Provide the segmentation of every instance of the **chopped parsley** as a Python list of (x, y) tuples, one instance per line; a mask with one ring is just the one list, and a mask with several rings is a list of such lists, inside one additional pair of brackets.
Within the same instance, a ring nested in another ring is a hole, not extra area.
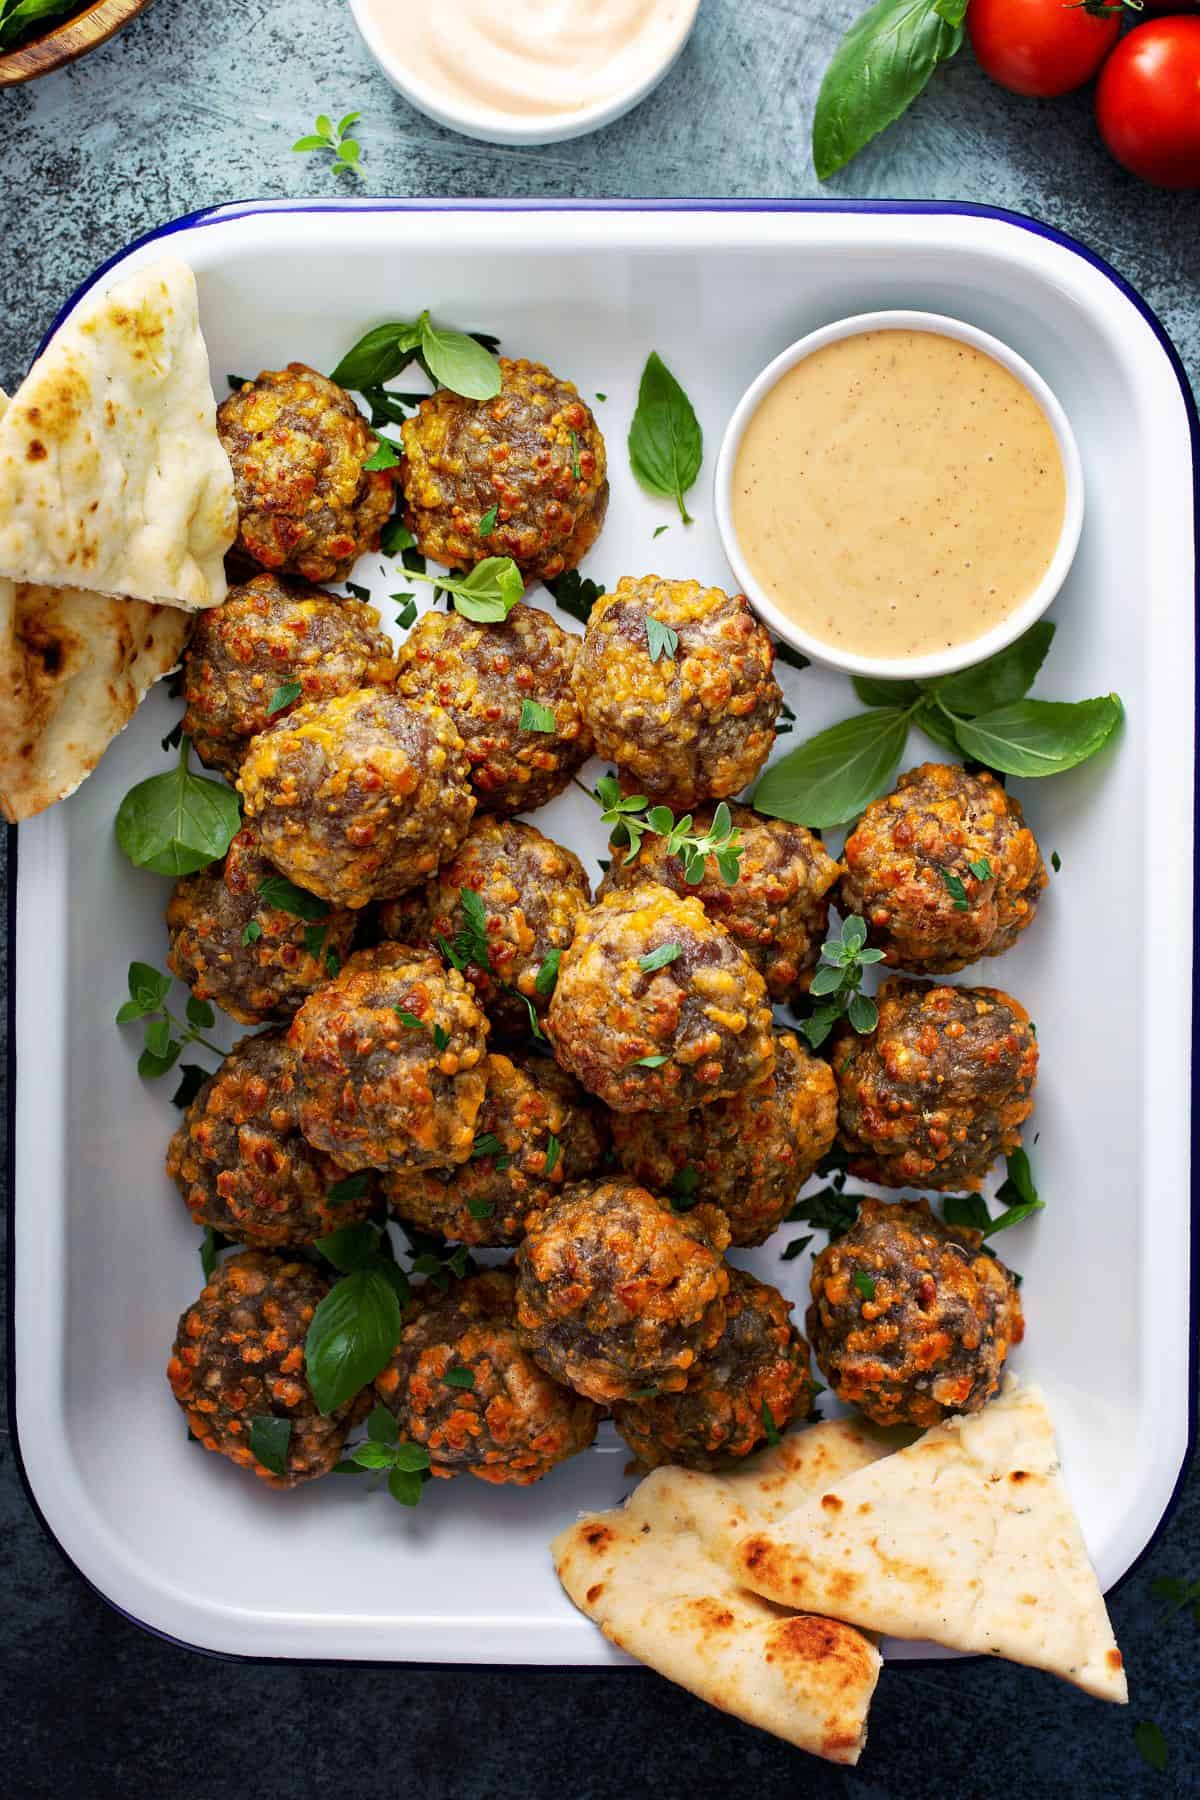
[(561, 949), (551, 949), (539, 967), (535, 980), (535, 990), (539, 996), (545, 997), (552, 993), (557, 981), (562, 953)]
[(944, 885), (952, 900), (956, 911), (969, 911), (969, 903), (965, 888), (961, 878), (949, 870), (943, 868), (940, 872)]
[(769, 1403), (764, 1399), (761, 1406), (761, 1417), (769, 1447), (776, 1447), (781, 1441), (781, 1436), (771, 1409)]
[(454, 1388), (465, 1390), (470, 1390), (474, 1389), (476, 1382), (475, 1372), (472, 1368), (464, 1366), (455, 1366), (446, 1371), (443, 1378), (445, 1384)]
[(494, 503), (481, 518), (477, 527), (477, 535), (481, 538), (485, 538), (492, 534), (496, 529), (498, 514), (498, 503)]
[(302, 684), (296, 680), (281, 685), (275, 689), (268, 703), (266, 715), (269, 718), (291, 705), (299, 698), (302, 692)]
[(853, 1276), (853, 1285), (863, 1300), (872, 1301), (875, 1296), (875, 1283), (873, 1278), (864, 1271), (858, 1269)]
[(527, 698), (523, 702), (519, 722), (519, 729), (543, 733), (554, 733), (556, 729), (556, 716), (553, 708)]
[(993, 872), (989, 859), (985, 856), (968, 862), (968, 867), (973, 876), (980, 881), (986, 881), (992, 878)]
[(682, 953), (682, 948), (678, 943), (670, 942), (659, 947), (638, 958), (638, 968), (645, 973), (651, 973), (664, 967), (678, 958)]
[(544, 1173), (547, 1177), (551, 1175), (559, 1160), (562, 1149), (561, 1143), (557, 1136), (551, 1133), (547, 1142), (545, 1157)]
[(647, 614), (645, 624), (647, 641), (651, 663), (657, 662), (661, 658), (673, 661), (678, 645), (678, 633), (655, 617)]

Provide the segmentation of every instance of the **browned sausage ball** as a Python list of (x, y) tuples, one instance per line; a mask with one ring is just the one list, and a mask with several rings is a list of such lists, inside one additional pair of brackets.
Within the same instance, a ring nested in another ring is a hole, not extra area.
[[(591, 906), (591, 891), (579, 858), (528, 823), (484, 817), (475, 818), (462, 845), (426, 887), (379, 907), (378, 924), (384, 938), (430, 947), (445, 956), (447, 944), (467, 975), (497, 1034), (526, 1037), (530, 1028), (529, 1006), (540, 1017), (548, 1010), (555, 975), (553, 953), (561, 953), (571, 942), (577, 918)], [(480, 906), (469, 919), (463, 891), (478, 895)], [(487, 966), (480, 961), (477, 925), (481, 916)], [(540, 989), (537, 976), (545, 968)]]
[(772, 1020), (763, 980), (727, 933), (709, 919), (699, 901), (648, 882), (634, 889), (612, 892), (578, 920), (572, 944), (562, 958), (546, 1026), (557, 1057), (591, 1091), (616, 1111), (681, 1110), (728, 1096), (770, 1074), (775, 1060)]
[[(756, 776), (771, 751), (782, 696), (773, 674), (774, 648), (766, 631), (755, 619), (745, 599), (694, 581), (622, 577), (614, 592), (602, 595), (593, 606), (575, 671), (575, 687), (582, 713), (600, 755), (615, 761), (629, 786), (680, 809), (736, 794)], [(677, 645), (654, 656), (647, 620), (654, 619), (677, 635)]]
[(487, 1060), (487, 1089), (470, 1158), (451, 1170), (395, 1173), (385, 1180), (385, 1191), (395, 1214), (423, 1230), (478, 1246), (514, 1245), (523, 1237), (527, 1215), (548, 1203), (564, 1185), (597, 1173), (608, 1145), (607, 1117), (567, 1072), (540, 1054), (510, 1057), (493, 1053)]
[(389, 690), (371, 688), (304, 705), (251, 741), (238, 782), (247, 817), (257, 824), (266, 854), (291, 881), (337, 904), (356, 908), (420, 885), (463, 840), (475, 809), (462, 742), (449, 715), (439, 707), (404, 700)]
[[(423, 401), (401, 429), (405, 455), (400, 474), (406, 503), (405, 519), (424, 555), (447, 566), (465, 569), (490, 556), (512, 556), (528, 581), (551, 579), (576, 565), (596, 540), (608, 502), (605, 443), (592, 414), (571, 382), (561, 381), (541, 364), (501, 358), (502, 393), (479, 403), (443, 389)], [(494, 528), (481, 534), (480, 526), (491, 519)]]
[(432, 957), (399, 945), (387, 944), (352, 955), (337, 978), (318, 989), (293, 1020), (288, 1042), (299, 1054), (300, 1126), (308, 1140), (347, 1169), (403, 1169), (450, 1166), (470, 1157), (485, 1087), (487, 1023), (462, 975)]
[(951, 973), (982, 957), (1002, 954), (1030, 923), (1048, 879), (1034, 836), (1024, 823), (1021, 806), (990, 773), (974, 775), (955, 765), (927, 763), (902, 775), (895, 791), (872, 803), (846, 842), (839, 904), (842, 911), (858, 913), (867, 923), (870, 943), (884, 951), (886, 963), (929, 975)]
[(243, 1038), (198, 1092), (170, 1141), (166, 1165), (196, 1222), (253, 1247), (299, 1248), (345, 1225), (368, 1217), (378, 1206), (379, 1190), (374, 1175), (352, 1176), (305, 1140), (299, 1129), (296, 1054), (280, 1028)]
[(528, 1233), (517, 1251), (517, 1320), (521, 1339), (537, 1362), (555, 1378), (602, 1404), (635, 1396), (645, 1387), (675, 1392), (684, 1388), (699, 1358), (715, 1344), (723, 1328), (730, 1275), (721, 1255), (729, 1240), (723, 1213), (702, 1205), (681, 1216), (667, 1202), (625, 1177), (574, 1184), (527, 1222)]
[[(355, 914), (343, 908), (331, 908), (314, 899), (301, 916), (294, 908), (303, 903), (281, 890), (279, 872), (263, 853), (257, 830), (245, 826), (234, 838), (223, 862), (177, 880), (165, 913), (169, 933), (168, 966), (201, 999), (210, 1001), (244, 1025), (288, 1018), (349, 952), (355, 929)], [(287, 901), (284, 905), (272, 903), (272, 893)]]
[[(514, 1279), (510, 1269), (500, 1267), (458, 1281), (444, 1296), (433, 1297), (403, 1329), (399, 1345), (375, 1384), (380, 1397), (396, 1418), (401, 1438), (428, 1450), (433, 1475), (448, 1478), (465, 1472), (492, 1484), (528, 1485), (546, 1475), (554, 1466), (589, 1446), (595, 1436), (600, 1411), (595, 1405), (552, 1380), (521, 1346), (515, 1326)], [(453, 1385), (446, 1377), (455, 1370), (471, 1371), (471, 1385)]]
[[(192, 1305), (181, 1316), (167, 1374), (174, 1396), (185, 1412), (193, 1435), (209, 1450), (222, 1454), (276, 1488), (289, 1488), (328, 1473), (340, 1457), (348, 1432), (370, 1409), (369, 1387), (328, 1415), (320, 1414), (305, 1375), (305, 1341), (315, 1310), (332, 1285), (313, 1265), (253, 1249), (224, 1260)], [(255, 1419), (286, 1419), (291, 1425), (282, 1477), (262, 1465), (250, 1448)]]
[(299, 703), (318, 701), (359, 688), (389, 684), (395, 677), (394, 650), (380, 629), (377, 610), (352, 598), (344, 600), (285, 578), (263, 573), (230, 590), (223, 605), (197, 614), (183, 662), (183, 691), (187, 707), (182, 726), (205, 765), (236, 775), (250, 739), (269, 725), (268, 709), (280, 690), (297, 683), (301, 691), (270, 717), (284, 717)]
[(346, 391), (303, 363), (292, 363), (284, 371), (265, 371), (230, 395), (217, 410), (217, 430), (232, 467), (240, 522), (235, 549), (263, 568), (295, 574), (314, 582), (344, 579), (360, 554), (378, 547), (381, 531), (393, 508), (395, 470), (366, 471), (364, 465), (378, 448), (378, 439)]
[(765, 1442), (773, 1429), (780, 1431), (810, 1411), (813, 1394), (808, 1345), (789, 1319), (792, 1304), (775, 1289), (738, 1268), (731, 1268), (725, 1327), (717, 1343), (700, 1358), (685, 1389), (681, 1393), (655, 1394), (614, 1404), (614, 1425), (642, 1465), (651, 1468), (670, 1463), (708, 1471), (750, 1454)]
[[(455, 612), (428, 611), (399, 648), (397, 688), (404, 697), (435, 702), (450, 714), (464, 741), (473, 791), (481, 811), (503, 814), (534, 810), (559, 794), (592, 751), (571, 684), (579, 642), (545, 612), (523, 602), (514, 607), (504, 624), (476, 625)], [(550, 732), (535, 727), (525, 703), (550, 709), (554, 723)]]
[(851, 1156), (850, 1169), (860, 1178), (891, 1187), (966, 1188), (978, 1190), (993, 1161), (1021, 1144), (1020, 1126), (1032, 1111), (1038, 1061), (1036, 1036), (1025, 1009), (1010, 996), (991, 988), (940, 986), (891, 977), (878, 990), (879, 1022), (876, 1031), (864, 1037), (843, 1026), (835, 1038), (832, 1061), (839, 1094), (839, 1137)]
[[(725, 927), (765, 979), (772, 1002), (781, 1003), (807, 990), (827, 931), (831, 890), (839, 877), (840, 865), (829, 856), (820, 840), (804, 827), (765, 817), (742, 805), (729, 808), (742, 850), (738, 879), (731, 885), (722, 879), (715, 854), (706, 857), (702, 881), (688, 884), (681, 857), (669, 853), (666, 838), (648, 833), (632, 863), (625, 861), (627, 853), (615, 845), (599, 894), (649, 880), (698, 899), (710, 917)], [(694, 830), (703, 835), (711, 830), (715, 808), (709, 804), (694, 814)]]
[(983, 1251), (981, 1232), (943, 1225), (924, 1200), (889, 1203), (867, 1198), (854, 1227), (823, 1250), (813, 1263), (807, 1327), (820, 1370), (836, 1395), (882, 1425), (901, 1423), (926, 1429), (949, 1415), (979, 1410), (997, 1390), (1008, 1350), (1023, 1340), (1023, 1316), (1016, 1284), (1003, 1264)]
[(721, 1208), (728, 1221), (734, 1246), (761, 1245), (778, 1226), (799, 1190), (834, 1143), (837, 1119), (837, 1091), (829, 1064), (809, 1054), (791, 1032), (775, 1030), (776, 1061), (772, 1073), (733, 1096), (686, 1112), (612, 1114), (615, 1153), (623, 1169), (652, 1190), (686, 1200), (697, 1198)]

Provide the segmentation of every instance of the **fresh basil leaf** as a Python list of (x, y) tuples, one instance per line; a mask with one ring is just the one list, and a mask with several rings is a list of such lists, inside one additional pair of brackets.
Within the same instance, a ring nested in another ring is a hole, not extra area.
[(262, 925), (256, 920), (251, 920), (244, 926), (241, 938), (241, 942), (244, 948), (260, 940), (262, 936)]
[(398, 1340), (401, 1326), (400, 1304), (394, 1287), (379, 1270), (365, 1269), (343, 1276), (319, 1304), (307, 1334), (305, 1354), (307, 1377), (319, 1410), (327, 1415), (360, 1392), (384, 1368)]
[(297, 886), (281, 875), (271, 875), (263, 878), (259, 883), (257, 891), (260, 903), (264, 906), (310, 922), (320, 922), (328, 917), (327, 903)]
[(782, 1252), (782, 1260), (790, 1261), (796, 1258), (813, 1242), (813, 1234), (807, 1234), (801, 1237), (791, 1240)]
[(430, 581), (432, 585), (452, 596), (455, 608), (462, 616), (475, 623), (503, 623), (524, 594), (524, 580), (514, 561), (507, 557), (490, 557), (481, 561), (465, 577), (451, 576), (430, 577), (411, 570), (414, 579)]
[(1051, 854), (1051, 866), (1055, 873), (1060, 872), (1062, 867), (1062, 860), (1058, 851), (1054, 850)]
[(869, 1302), (875, 1298), (875, 1283), (873, 1278), (863, 1270), (856, 1270), (853, 1276), (853, 1285), (861, 1297)]
[(539, 996), (545, 997), (552, 993), (557, 981), (562, 953), (561, 949), (552, 949), (547, 954), (540, 966), (535, 979), (535, 990)]
[(497, 358), (470, 336), (456, 331), (439, 329), (433, 326), (427, 313), (423, 313), (420, 321), (422, 354), (431, 376), (441, 386), (470, 399), (485, 401), (500, 394), (502, 386), (501, 370)]
[(402, 424), (410, 413), (418, 407), (425, 396), (417, 393), (394, 393), (381, 386), (370, 386), (360, 391), (370, 410), (370, 425), (375, 429), (388, 424)]
[(1018, 701), (1029, 691), (1050, 649), (1055, 633), (1054, 623), (1044, 620), (1037, 622), (1009, 647), (983, 662), (931, 684), (938, 700), (954, 714), (975, 716)]
[(1005, 1211), (991, 1220), (984, 1236), (990, 1238), (999, 1232), (1022, 1222), (1036, 1212), (1045, 1209), (1045, 1203), (1038, 1200), (1020, 1202), (1007, 1207)]
[(415, 622), (417, 615), (417, 605), (415, 596), (410, 593), (398, 593), (388, 596), (394, 601), (401, 603), (396, 619), (397, 626), (403, 630), (408, 630)]
[(421, 1498), (423, 1486), (420, 1474), (394, 1467), (388, 1477), (388, 1491), (392, 1498), (399, 1503), (411, 1507), (418, 1505)]
[(216, 1268), (218, 1255), (221, 1250), (232, 1245), (234, 1240), (218, 1232), (212, 1226), (205, 1226), (203, 1232), (199, 1253), (206, 1282), (210, 1280)]
[(315, 1248), (341, 1273), (348, 1274), (369, 1266), (378, 1254), (380, 1229), (368, 1221), (360, 1221), (340, 1227), (333, 1232), (315, 1240)]
[(296, 680), (277, 686), (272, 694), (268, 703), (266, 715), (269, 718), (293, 704), (302, 694), (302, 684)]
[(764, 1399), (761, 1404), (761, 1417), (765, 1432), (768, 1445), (772, 1447), (777, 1446), (781, 1441), (781, 1436), (768, 1401)]
[(366, 1426), (368, 1438), (376, 1443), (395, 1444), (398, 1438), (398, 1428), (394, 1417), (386, 1405), (379, 1403), (373, 1409), (368, 1417)]
[(416, 540), (399, 515), (394, 515), (383, 528), (380, 539), (380, 548), (384, 554), (393, 557), (413, 548)]
[(845, 1234), (857, 1221), (860, 1203), (864, 1196), (846, 1193), (836, 1185), (830, 1185), (798, 1200), (786, 1215), (786, 1223), (803, 1223), (828, 1232), (831, 1239)]
[(669, 531), (670, 527), (666, 524), (661, 524), (655, 528), (652, 534), (652, 539), (657, 540), (660, 536)]
[(370, 1470), (391, 1469), (394, 1465), (394, 1452), (391, 1446), (369, 1439), (354, 1447), (350, 1452), (351, 1459), (362, 1468)]
[(751, 802), (759, 812), (811, 827), (831, 827), (857, 817), (870, 802), (891, 787), (904, 752), (908, 733), (909, 715), (901, 709), (885, 708), (859, 714), (815, 735), (767, 769), (755, 791)]
[(547, 734), (556, 732), (556, 715), (553, 708), (526, 698), (523, 702), (519, 722), (519, 729)]
[(933, 699), (924, 699), (917, 707), (912, 720), (937, 746), (948, 751), (956, 758), (961, 755), (953, 723), (940, 709)]
[(370, 456), (363, 462), (362, 467), (365, 472), (377, 472), (392, 469), (399, 466), (401, 459), (396, 446), (387, 438), (380, 436), (377, 440), (376, 447)]
[(989, 768), (1014, 776), (1040, 777), (1070, 770), (1096, 753), (1116, 731), (1123, 717), (1122, 703), (1116, 693), (1074, 703), (1022, 700), (970, 720), (956, 720), (956, 736), (964, 752)]
[(423, 1446), (409, 1442), (397, 1444), (395, 1452), (395, 1468), (411, 1473), (419, 1473), (432, 1465), (429, 1453)]
[(683, 498), (697, 479), (703, 458), (702, 430), (688, 396), (655, 351), (650, 353), (641, 378), (638, 402), (627, 441), (632, 469), (639, 482), (654, 494), (676, 500), (683, 523), (692, 523)]
[(179, 1109), (185, 1109), (193, 1103), (211, 1072), (197, 1064), (185, 1063), (180, 1066), (180, 1079), (172, 1096), (172, 1104)]
[(484, 538), (492, 534), (496, 528), (498, 516), (498, 503), (494, 503), (481, 518), (476, 528), (476, 533), (480, 538)]
[(387, 323), (371, 329), (341, 359), (329, 378), (340, 387), (360, 392), (370, 388), (380, 387), (400, 373), (414, 358), (421, 347), (421, 333), (419, 325), (410, 323)]
[(781, 639), (772, 639), (775, 660), (780, 662), (799, 671), (805, 670), (812, 665), (809, 658)]
[(1165, 1736), (1156, 1722), (1143, 1719), (1135, 1725), (1133, 1731), (1134, 1744), (1143, 1760), (1158, 1773), (1164, 1773), (1168, 1765), (1168, 1751)]
[(251, 1453), (259, 1463), (278, 1476), (286, 1475), (288, 1453), (292, 1429), (292, 1421), (286, 1418), (259, 1415), (251, 1418), (250, 1441)]
[(471, 1160), (492, 1156), (503, 1151), (502, 1142), (496, 1134), (491, 1132), (485, 1132), (474, 1138), (470, 1154)]
[(633, 1066), (654, 1069), (661, 1067), (670, 1060), (669, 1053), (664, 1053), (643, 1057), (635, 1060)]
[(581, 576), (577, 569), (571, 569), (554, 579), (542, 583), (552, 596), (558, 608), (585, 625), (588, 621), (595, 602), (605, 591), (603, 584)]
[(906, 681), (891, 681), (872, 677), (854, 676), (851, 682), (859, 699), (868, 707), (909, 707), (920, 699), (922, 690), (916, 682)]
[(664, 967), (678, 958), (682, 953), (682, 947), (677, 943), (672, 942), (660, 946), (638, 958), (638, 968), (646, 973), (651, 973)]
[(813, 160), (818, 179), (826, 180), (849, 162), (872, 138), (902, 115), (924, 89), (937, 66), (956, 54), (961, 45), (967, 0), (879, 0), (846, 31), (823, 78), (814, 115), (812, 141)]
[(991, 1224), (991, 1216), (985, 1200), (980, 1194), (971, 1193), (962, 1195), (946, 1195), (943, 1200), (942, 1209), (945, 1222), (952, 1226), (987, 1232)]
[(0, 8), (0, 49), (14, 48), (23, 38), (34, 34), (51, 20), (78, 11), (79, 0), (17, 0), (17, 4)]
[(192, 774), (188, 768), (189, 740), (182, 738), (179, 762), (171, 770), (138, 783), (124, 796), (117, 813), (115, 827), (118, 843), (132, 865), (174, 878), (198, 871), (224, 856), (242, 823), (237, 793), (220, 782)]
[(442, 1377), (444, 1384), (460, 1390), (473, 1390), (476, 1384), (475, 1370), (467, 1366), (458, 1365), (447, 1369)]
[(646, 636), (651, 663), (657, 662), (660, 658), (673, 661), (679, 640), (677, 632), (652, 615), (647, 615), (645, 622)]

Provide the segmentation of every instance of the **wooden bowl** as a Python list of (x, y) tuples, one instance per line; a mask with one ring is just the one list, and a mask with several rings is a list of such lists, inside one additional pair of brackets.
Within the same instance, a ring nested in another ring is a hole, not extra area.
[(70, 63), (102, 44), (149, 5), (151, 0), (91, 0), (90, 4), (84, 0), (79, 11), (54, 23), (47, 30), (15, 48), (0, 54), (0, 88), (35, 79)]

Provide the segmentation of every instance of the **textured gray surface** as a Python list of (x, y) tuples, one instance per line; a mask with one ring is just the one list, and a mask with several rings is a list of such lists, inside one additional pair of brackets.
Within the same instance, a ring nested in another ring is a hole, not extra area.
[[(350, 1784), (362, 1796), (409, 1791), (452, 1800), (521, 1794), (599, 1800), (653, 1793), (665, 1799), (732, 1788), (763, 1794), (992, 1796), (1022, 1788), (1040, 1796), (1196, 1793), (1196, 1633), (1186, 1613), (1161, 1626), (1148, 1587), (1154, 1575), (1200, 1575), (1200, 1500), (1195, 1479), (1150, 1559), (1113, 1600), (1114, 1620), (1130, 1666), (1133, 1706), (1123, 1715), (1037, 1676), (994, 1663), (889, 1671), (873, 1708), (871, 1749), (856, 1776), (828, 1770), (706, 1709), (647, 1674), (233, 1667), (152, 1641), (112, 1614), (53, 1553), (33, 1519), (6, 1444), (0, 1498), (0, 1565), (9, 1601), (0, 1620), (0, 1699), (6, 1724), (4, 1789), (18, 1800), (75, 1791), (89, 1800), (235, 1800), (303, 1796)], [(538, 150), (501, 150), (466, 142), (427, 124), (390, 90), (361, 47), (341, 0), (157, 0), (140, 21), (75, 69), (0, 97), (0, 384), (11, 388), (62, 300), (97, 263), (155, 224), (217, 200), (284, 194), (807, 196), (817, 193), (806, 136), (819, 76), (857, 0), (704, 0), (697, 35), (665, 87), (637, 112), (599, 136)], [(835, 195), (968, 199), (1028, 212), (1082, 238), (1140, 289), (1174, 337), (1194, 382), (1200, 374), (1200, 197), (1159, 195), (1128, 178), (1104, 156), (1085, 95), (1050, 104), (1016, 100), (985, 83), (965, 52), (902, 123), (823, 191)], [(363, 111), (364, 181), (352, 183), (288, 149), (319, 112)], [(1157, 1718), (1171, 1747), (1168, 1775), (1152, 1776), (1132, 1748), (1132, 1723)]]

